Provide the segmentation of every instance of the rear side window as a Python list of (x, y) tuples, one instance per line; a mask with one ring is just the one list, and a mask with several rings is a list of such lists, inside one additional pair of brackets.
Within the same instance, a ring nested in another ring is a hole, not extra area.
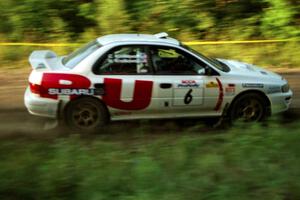
[(88, 56), (94, 52), (102, 46), (95, 40), (96, 41), (93, 41), (74, 51), (74, 52), (63, 58), (62, 62), (63, 64), (64, 65), (69, 68), (73, 68), (80, 62)]
[(94, 73), (99, 74), (118, 75), (143, 74), (147, 74), (151, 73), (151, 68), (149, 64), (149, 60), (145, 48), (140, 46), (121, 46), (111, 50), (103, 57), (98, 61), (94, 67)]

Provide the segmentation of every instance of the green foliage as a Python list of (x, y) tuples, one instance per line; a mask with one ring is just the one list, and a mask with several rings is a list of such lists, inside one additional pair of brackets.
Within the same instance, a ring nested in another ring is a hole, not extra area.
[[(157, 0), (153, 1), (149, 0), (58, 0), (26, 0), (22, 1), (16, 0), (0, 1), (0, 42), (16, 41), (23, 42), (80, 42), (84, 43), (105, 34), (118, 33), (156, 33), (164, 31), (183, 41), (202, 40), (239, 40), (289, 38), (299, 39), (300, 33), (300, 5), (298, 0), (204, 0)], [(209, 56), (231, 58), (235, 58), (260, 65), (296, 67), (300, 66), (299, 59), (298, 43), (279, 44), (249, 45), (197, 46), (196, 48)], [(32, 47), (25, 48), (21, 47), (4, 47), (0, 51), (0, 67), (25, 66), (30, 50), (45, 49)], [(71, 51), (59, 51), (66, 53)], [(22, 52), (23, 48), (27, 50)]]
[(296, 15), (296, 10), (290, 5), (288, 1), (284, 0), (265, 0), (269, 5), (269, 6), (266, 10), (263, 15), (262, 24), (261, 28), (263, 33), (268, 37), (278, 38), (291, 37), (299, 36), (300, 32), (299, 25), (298, 23), (298, 27), (297, 27), (295, 15)]
[(96, 24), (91, 15), (95, 13), (95, 9), (92, 7), (93, 2), (87, 1), (87, 3), (73, 0), (62, 0), (58, 1), (54, 0), (45, 0), (41, 1), (37, 0), (28, 0), (24, 1), (11, 0), (0, 3), (1, 18), (0, 25), (0, 34), (6, 35), (6, 40), (13, 40), (20, 41), (24, 40), (35, 41), (39, 41), (52, 40), (58, 38), (76, 38), (87, 28)]
[(125, 33), (130, 31), (130, 22), (128, 21), (128, 17), (125, 9), (123, 1), (117, 0), (102, 0), (96, 2), (101, 2), (100, 6), (98, 6), (98, 8), (97, 13), (98, 13), (96, 18), (100, 29), (102, 30), (102, 34), (117, 33)]
[(137, 132), (134, 137), (135, 141), (123, 140), (111, 142), (103, 140), (99, 137), (88, 139), (81, 138), (74, 135), (68, 138), (56, 139), (52, 141), (15, 139), (9, 141), (1, 139), (0, 152), (0, 195), (1, 199), (238, 199), (300, 199), (299, 169), (300, 137), (299, 126), (282, 127), (274, 125), (267, 127), (254, 126), (245, 128), (243, 124), (222, 134), (196, 135), (195, 130), (183, 133), (174, 137), (173, 133), (162, 135), (157, 139), (144, 139), (145, 135)]
[(300, 9), (297, 0), (242, 0), (236, 1), (214, 0), (158, 0), (154, 1), (146, 0), (86, 0), (82, 1), (72, 0), (45, 0), (41, 1), (37, 0), (27, 0), (23, 1), (11, 0), (0, 2), (0, 35), (4, 35), (4, 40), (51, 41), (59, 39), (61, 40), (87, 38), (86, 32), (92, 37), (111, 33), (130, 32), (143, 32), (152, 33), (164, 31), (171, 32), (173, 35), (182, 39), (208, 39), (212, 40), (223, 39), (279, 38), (298, 37), (300, 33), (299, 24)]

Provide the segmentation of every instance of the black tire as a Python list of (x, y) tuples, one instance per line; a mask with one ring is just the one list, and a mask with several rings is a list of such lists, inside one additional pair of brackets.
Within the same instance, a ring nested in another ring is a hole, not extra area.
[(247, 93), (237, 98), (233, 103), (230, 110), (229, 115), (231, 121), (242, 120), (240, 121), (247, 122), (258, 122), (264, 120), (267, 116), (268, 106), (265, 98), (260, 95), (256, 93)]
[(84, 97), (77, 99), (70, 102), (67, 106), (65, 112), (65, 120), (66, 124), (71, 130), (75, 130), (80, 132), (83, 133), (96, 133), (100, 131), (109, 121), (109, 117), (108, 112), (105, 106), (98, 100), (94, 98), (88, 97)]

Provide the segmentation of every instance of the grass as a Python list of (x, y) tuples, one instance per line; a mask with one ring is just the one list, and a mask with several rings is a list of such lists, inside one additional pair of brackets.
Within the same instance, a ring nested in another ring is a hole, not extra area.
[(231, 129), (209, 134), (200, 134), (198, 127), (192, 127), (185, 131), (163, 134), (152, 138), (144, 132), (151, 127), (138, 128), (127, 140), (112, 139), (109, 135), (102, 136), (84, 137), (77, 135), (72, 135), (51, 140), (18, 138), (0, 140), (0, 199), (129, 199), (173, 199), (263, 199), (300, 199), (300, 128), (298, 124), (287, 126), (274, 125), (260, 126), (238, 125)]
[[(202, 45), (194, 46), (192, 47), (206, 55), (219, 58), (235, 59), (247, 62), (258, 65), (272, 68), (276, 67), (295, 68), (300, 67), (300, 59), (299, 42), (290, 42), (288, 43), (248, 44), (237, 44), (215, 45)], [(31, 52), (35, 50), (49, 49), (55, 51), (59, 55), (64, 55), (69, 53), (73, 51), (76, 47), (43, 47), (5, 46), (0, 49), (0, 68), (9, 69), (16, 69), (20, 68), (29, 67), (28, 58)]]

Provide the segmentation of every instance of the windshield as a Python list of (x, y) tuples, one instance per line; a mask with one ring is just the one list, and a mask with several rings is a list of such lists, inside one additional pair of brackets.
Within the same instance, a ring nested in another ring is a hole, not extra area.
[(101, 47), (101, 46), (96, 40), (91, 42), (90, 42), (85, 45), (82, 47), (74, 51), (74, 52), (63, 58), (62, 62), (65, 66), (69, 68), (73, 68), (81, 61), (95, 51)]
[(193, 53), (195, 54), (209, 63), (218, 69), (224, 72), (229, 72), (230, 70), (230, 68), (224, 63), (214, 58), (210, 58), (205, 56), (197, 51), (186, 45), (181, 44), (181, 46)]

